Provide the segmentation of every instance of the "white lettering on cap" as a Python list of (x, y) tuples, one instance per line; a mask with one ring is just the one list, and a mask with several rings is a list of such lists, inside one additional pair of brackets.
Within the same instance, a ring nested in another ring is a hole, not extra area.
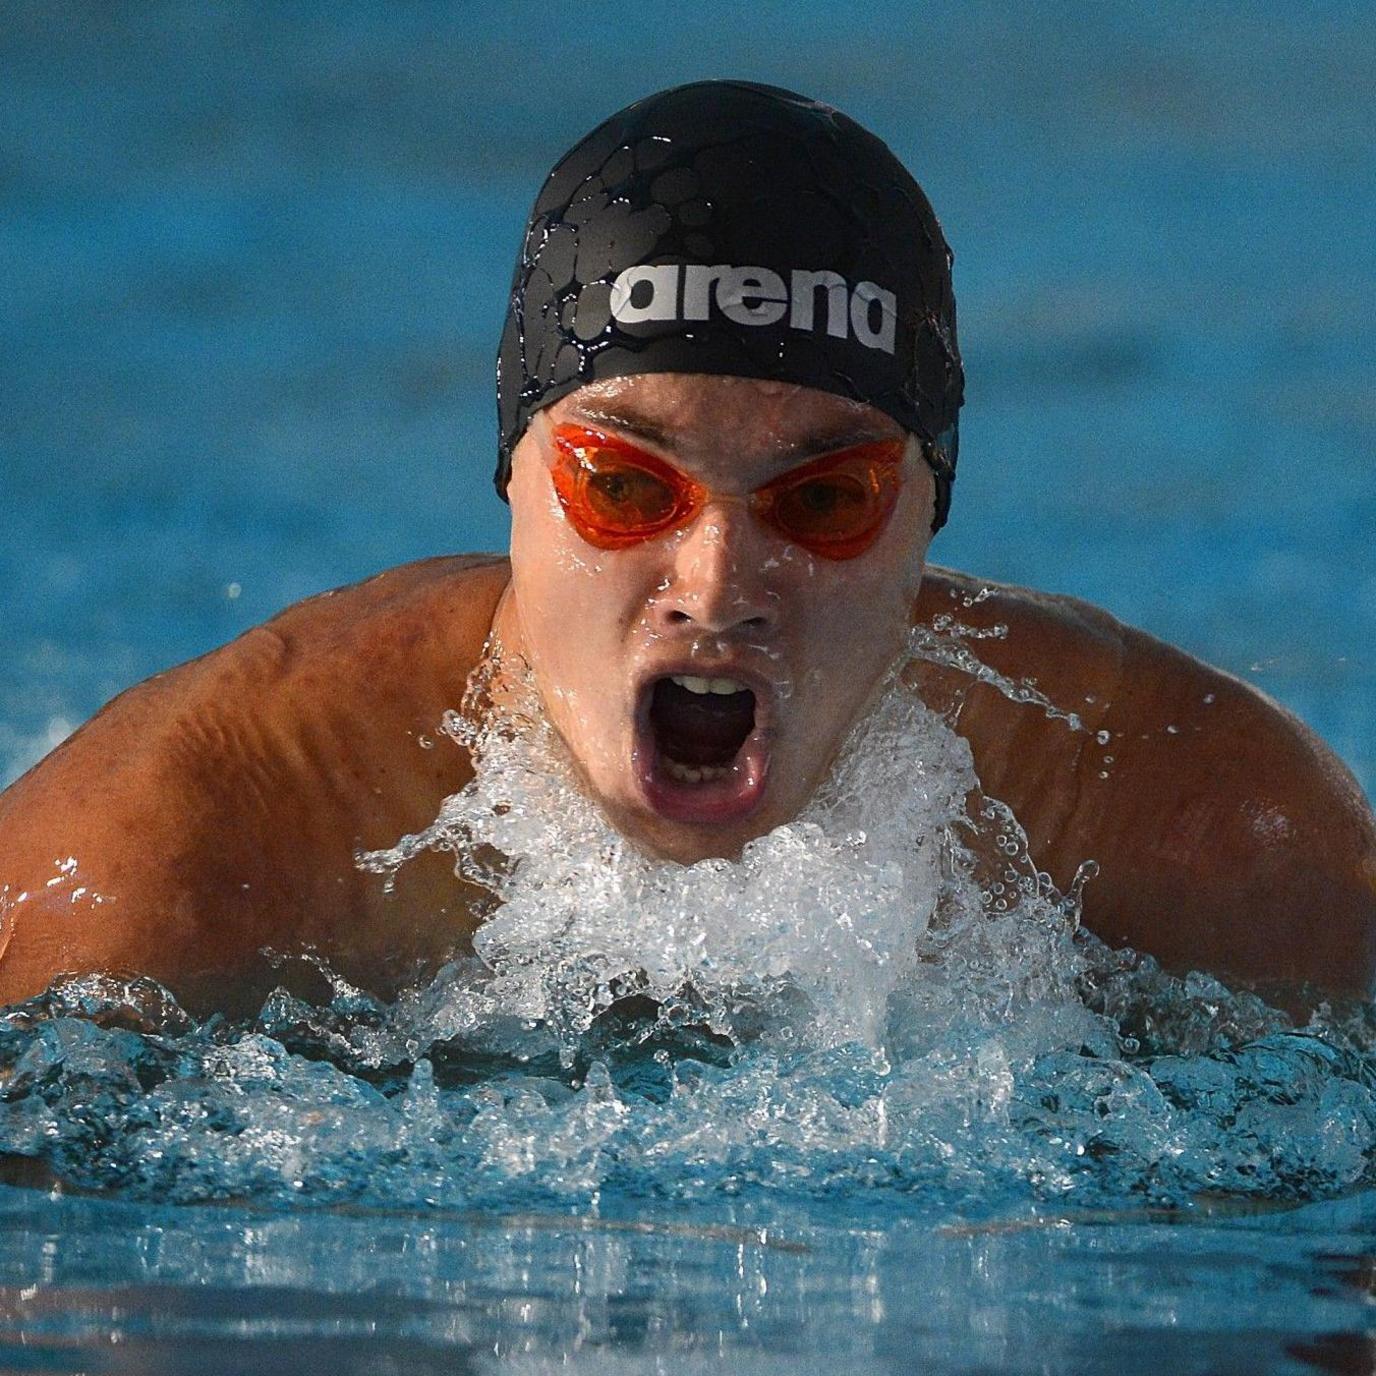
[(849, 289), (845, 279), (835, 272), (794, 270), (792, 274), (792, 295), (790, 324), (795, 328), (812, 330), (817, 289), (824, 288), (827, 294), (827, 334), (844, 339), (847, 335), (849, 316)]
[(776, 324), (787, 314), (790, 327), (810, 332), (820, 327), (817, 309), (819, 293), (824, 293), (826, 334), (843, 340), (851, 334), (863, 345), (892, 355), (896, 350), (897, 296), (868, 280), (851, 286), (842, 275), (829, 271), (793, 270), (788, 283), (774, 270), (754, 266), (661, 264), (633, 266), (622, 271), (612, 285), (610, 307), (613, 318), (624, 324), (674, 320), (701, 321), (709, 319), (713, 308), (735, 323), (752, 327)]
[(789, 298), (789, 293), (781, 277), (767, 268), (727, 268), (718, 280), (716, 301), (723, 314), (736, 323), (751, 325), (767, 325), (775, 323), (783, 317)]
[[(858, 340), (868, 346), (892, 354), (895, 348), (897, 304), (895, 295), (868, 281), (858, 283), (851, 297), (850, 306), (851, 325)], [(877, 307), (878, 326), (873, 326)]]
[(641, 265), (624, 270), (618, 275), (611, 289), (610, 306), (613, 317), (626, 324), (678, 319), (678, 283), (679, 269), (677, 265)]

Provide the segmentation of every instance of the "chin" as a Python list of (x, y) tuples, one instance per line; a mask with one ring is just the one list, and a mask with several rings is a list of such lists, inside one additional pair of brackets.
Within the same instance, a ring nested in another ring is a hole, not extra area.
[(748, 816), (717, 822), (676, 820), (641, 802), (633, 806), (605, 810), (615, 828), (650, 856), (687, 866), (708, 858), (738, 861), (746, 845), (796, 817), (806, 800), (801, 800), (797, 808), (781, 808), (771, 798), (765, 798)]
[(674, 827), (658, 822), (641, 829), (641, 836), (631, 838), (645, 851), (657, 858), (686, 866), (708, 859), (739, 860), (744, 846), (763, 832), (739, 827)]

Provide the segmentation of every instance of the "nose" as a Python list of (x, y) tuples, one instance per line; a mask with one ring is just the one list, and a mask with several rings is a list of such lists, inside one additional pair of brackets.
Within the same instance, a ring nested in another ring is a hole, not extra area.
[(716, 634), (734, 631), (768, 632), (776, 626), (778, 595), (771, 589), (769, 537), (756, 522), (745, 501), (716, 499), (708, 503), (676, 541), (664, 586), (654, 604), (654, 617), (662, 629), (694, 628)]

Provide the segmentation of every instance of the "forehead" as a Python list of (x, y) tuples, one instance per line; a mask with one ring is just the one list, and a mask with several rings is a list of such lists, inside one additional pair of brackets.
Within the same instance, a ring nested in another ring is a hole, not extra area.
[(680, 458), (710, 463), (711, 456), (730, 451), (736, 463), (746, 458), (775, 463), (868, 440), (902, 437), (903, 428), (885, 413), (864, 403), (792, 383), (699, 374), (655, 373), (618, 378), (587, 384), (551, 406), (552, 419), (607, 425), (644, 439)]

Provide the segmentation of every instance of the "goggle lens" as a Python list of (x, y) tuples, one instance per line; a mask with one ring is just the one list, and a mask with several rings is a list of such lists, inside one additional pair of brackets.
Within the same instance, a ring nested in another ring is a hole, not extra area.
[(821, 557), (844, 560), (860, 555), (878, 538), (894, 508), (901, 489), (901, 462), (906, 444), (901, 439), (862, 444), (822, 458), (786, 475), (754, 493), (754, 504), (761, 518), (789, 539)]
[(558, 426), (554, 432), (558, 456), (552, 473), (556, 493), (569, 519), (581, 537), (598, 548), (619, 548), (661, 534), (687, 521), (702, 503), (701, 489), (662, 460), (619, 439), (573, 426)]
[[(557, 455), (552, 474), (556, 494), (571, 524), (582, 538), (599, 549), (621, 548), (662, 534), (688, 523), (708, 500), (706, 489), (661, 459), (617, 437), (572, 425), (559, 425), (554, 432)], [(757, 516), (784, 537), (821, 557), (839, 560), (857, 557), (878, 538), (898, 499), (905, 441), (898, 439), (861, 444), (815, 460), (759, 489), (748, 499)]]

